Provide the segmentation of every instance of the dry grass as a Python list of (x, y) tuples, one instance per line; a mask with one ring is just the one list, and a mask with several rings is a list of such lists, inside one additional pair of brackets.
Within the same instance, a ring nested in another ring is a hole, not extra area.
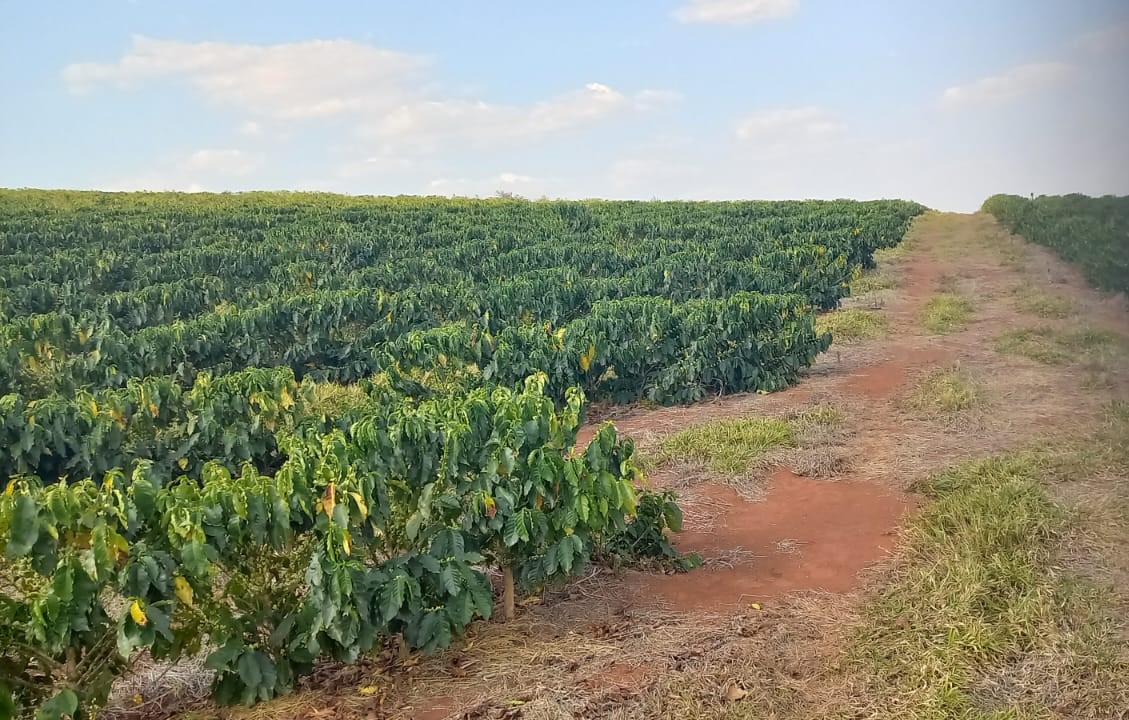
[(958, 366), (932, 371), (919, 382), (908, 399), (909, 406), (917, 411), (951, 415), (967, 411), (979, 406), (983, 399), (983, 389), (968, 371)]
[(1075, 314), (1076, 310), (1074, 304), (1069, 298), (1029, 285), (1023, 285), (1015, 291), (1015, 302), (1017, 309), (1021, 312), (1047, 319), (1065, 319)]
[(1109, 331), (1093, 328), (1081, 328), (1076, 330), (1062, 331), (1049, 326), (1041, 326), (1006, 331), (996, 338), (995, 348), (998, 352), (1022, 356), (1048, 365), (1065, 365), (1075, 361), (1100, 359), (1115, 350), (1117, 345), (1124, 342), (1123, 338)]
[(922, 319), (923, 324), (928, 331), (935, 334), (947, 334), (963, 330), (971, 316), (973, 308), (972, 303), (966, 298), (955, 293), (945, 292), (935, 296), (926, 303)]
[(850, 466), (851, 452), (847, 446), (849, 439), (845, 425), (846, 417), (840, 408), (828, 402), (818, 401), (788, 417), (797, 436), (797, 447), (784, 454), (779, 460), (798, 475), (819, 478), (833, 478), (845, 472)]
[(745, 474), (755, 459), (774, 449), (794, 446), (796, 442), (795, 431), (786, 420), (775, 418), (751, 417), (715, 421), (688, 428), (664, 439), (653, 454), (648, 457), (647, 464), (653, 467), (661, 466), (674, 460), (680, 460), (703, 464), (712, 472), (719, 475), (738, 476)]
[[(890, 584), (867, 611), (850, 652), (851, 665), (862, 676), (871, 713), (881, 708), (881, 717), (938, 718), (1114, 717), (1129, 705), (1129, 648), (1117, 641), (1125, 629), (1108, 591), (1062, 569), (1062, 559), (1072, 552), (1071, 532), (1077, 525), (1077, 515), (1053, 499), (1045, 483), (1061, 478), (1062, 461), (1046, 452), (1023, 452), (965, 464), (937, 476), (921, 487), (934, 501), (905, 533), (904, 546)], [(1085, 458), (1096, 448), (1086, 443), (1071, 448), (1072, 457)]]
[(816, 319), (816, 328), (818, 332), (830, 332), (834, 342), (850, 344), (885, 337), (889, 332), (889, 322), (884, 315), (864, 309), (850, 308), (823, 314)]
[(859, 271), (850, 284), (850, 293), (852, 297), (880, 291), (895, 289), (898, 285), (898, 277), (888, 269), (883, 267), (879, 267), (874, 269)]

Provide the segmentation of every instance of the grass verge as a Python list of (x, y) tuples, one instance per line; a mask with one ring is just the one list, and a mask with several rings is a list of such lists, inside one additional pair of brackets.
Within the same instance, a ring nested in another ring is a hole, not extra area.
[(854, 308), (835, 311), (819, 316), (816, 321), (816, 332), (830, 332), (834, 342), (853, 343), (884, 337), (889, 333), (889, 322), (883, 315), (867, 310)]
[[(676, 460), (700, 463), (717, 475), (738, 476), (746, 474), (759, 459), (771, 459), (772, 464), (786, 465), (798, 474), (813, 477), (829, 477), (839, 474), (845, 465), (843, 414), (836, 406), (826, 403), (815, 403), (785, 418), (765, 417), (737, 418), (709, 422), (691, 427), (665, 438), (656, 449), (643, 455), (643, 463), (648, 468), (655, 468)], [(787, 450), (783, 455), (774, 451)]]
[(648, 460), (648, 465), (658, 466), (677, 459), (703, 463), (714, 473), (726, 475), (739, 475), (747, 472), (753, 460), (773, 449), (791, 447), (796, 444), (796, 433), (787, 419), (756, 417), (730, 419), (711, 422), (691, 427), (670, 436), (663, 440), (658, 449)]
[(982, 400), (982, 389), (967, 371), (958, 366), (934, 370), (918, 384), (909, 398), (909, 406), (916, 410), (926, 412), (939, 412), (945, 414), (954, 414), (969, 410), (979, 405)]
[(878, 291), (892, 289), (897, 287), (898, 281), (894, 274), (881, 267), (876, 269), (860, 271), (856, 277), (850, 282), (850, 296), (856, 296)]
[(964, 329), (972, 313), (973, 307), (969, 300), (955, 293), (941, 293), (930, 299), (926, 304), (922, 321), (927, 330), (935, 334), (947, 334)]
[(864, 678), (860, 692), (881, 716), (931, 720), (945, 718), (1017, 719), (1026, 718), (1112, 718), (1129, 706), (1129, 649), (1122, 640), (1126, 629), (1115, 610), (1116, 599), (1111, 592), (1070, 572), (1063, 560), (1074, 540), (1079, 515), (1055, 500), (1047, 484), (1071, 479), (1061, 472), (1099, 451), (1122, 474), (1129, 470), (1129, 454), (1107, 451), (1112, 438), (1129, 436), (1129, 409), (1123, 404), (1112, 406), (1106, 430), (1087, 443), (1046, 447), (963, 464), (932, 478), (920, 489), (933, 500), (906, 530), (899, 561), (890, 574), (892, 580), (869, 607), (852, 643), (848, 664)]
[(1045, 364), (1056, 365), (1065, 365), (1077, 360), (1092, 359), (1112, 349), (1118, 342), (1119, 336), (1107, 331), (1091, 328), (1085, 328), (1069, 331), (1060, 331), (1048, 326), (1041, 326), (1033, 328), (1021, 328), (1005, 332), (996, 338), (995, 347), (997, 352), (1025, 357)]
[(1046, 291), (1038, 288), (1024, 286), (1016, 290), (1016, 306), (1019, 311), (1048, 319), (1064, 319), (1075, 314), (1074, 304), (1067, 298)]

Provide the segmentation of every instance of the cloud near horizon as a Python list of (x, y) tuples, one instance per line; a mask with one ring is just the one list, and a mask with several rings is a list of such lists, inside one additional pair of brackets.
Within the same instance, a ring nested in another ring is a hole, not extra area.
[(778, 19), (790, 16), (799, 8), (798, 0), (690, 0), (687, 4), (677, 9), (674, 14), (675, 18), (684, 23), (700, 23), (744, 25), (767, 20)]
[(942, 95), (942, 104), (950, 109), (976, 105), (1010, 101), (1060, 84), (1067, 80), (1074, 69), (1068, 63), (1055, 61), (1029, 64), (1014, 67), (1000, 74), (983, 78), (967, 84), (948, 87)]

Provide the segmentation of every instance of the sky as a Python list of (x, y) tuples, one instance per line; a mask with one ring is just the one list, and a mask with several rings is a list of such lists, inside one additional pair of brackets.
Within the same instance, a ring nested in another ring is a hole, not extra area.
[(972, 211), (990, 194), (1129, 194), (1129, 3), (1124, 0), (581, 0), (400, 0), (295, 2), (268, 0), (0, 0), (0, 187), (202, 191), (319, 190), (357, 194), (493, 195), (500, 191), (533, 198), (721, 199), (906, 198), (943, 210)]

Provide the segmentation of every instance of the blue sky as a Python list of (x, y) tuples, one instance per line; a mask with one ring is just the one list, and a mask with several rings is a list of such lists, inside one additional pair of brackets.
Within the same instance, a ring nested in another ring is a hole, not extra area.
[(406, 2), (129, 1), (39, 2), (0, 2), (0, 187), (208, 190), (285, 189), (358, 193), (490, 195), (501, 189), (529, 197), (700, 198), (906, 197), (941, 209), (972, 210), (993, 192), (1129, 194), (1129, 6), (1124, 0), (704, 0), (568, 2), (429, 0)]

